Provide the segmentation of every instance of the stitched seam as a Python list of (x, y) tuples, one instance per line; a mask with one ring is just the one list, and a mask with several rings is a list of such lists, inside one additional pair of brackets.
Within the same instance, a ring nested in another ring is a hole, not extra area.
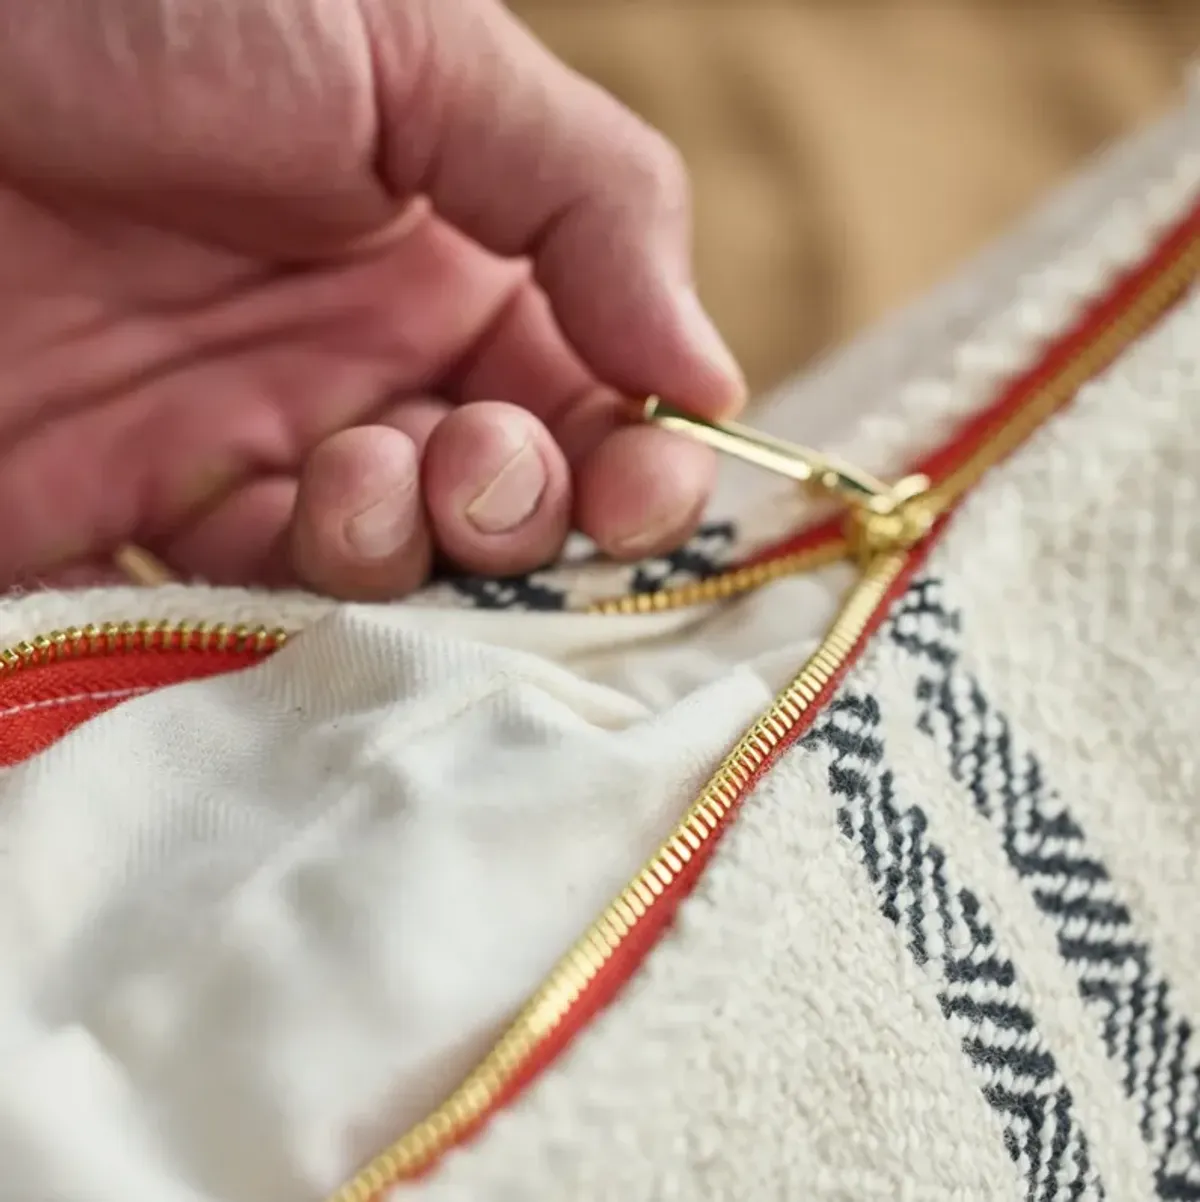
[(151, 686), (138, 686), (121, 689), (107, 690), (83, 693), (25, 703), (0, 710), (0, 720), (26, 713), (50, 708), (67, 706), (95, 700), (109, 700), (125, 698), (143, 694), (151, 690)]

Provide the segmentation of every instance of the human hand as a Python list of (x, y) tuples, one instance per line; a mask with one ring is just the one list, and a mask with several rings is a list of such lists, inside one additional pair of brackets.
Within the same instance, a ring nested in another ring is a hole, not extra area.
[(572, 522), (621, 559), (653, 554), (683, 539), (700, 514), (715, 470), (709, 452), (657, 430), (621, 423), (618, 396), (660, 393), (710, 416), (733, 411), (742, 399), (740, 376), (691, 292), (686, 175), (673, 150), (605, 94), (565, 69), (493, 0), (0, 0), (0, 584), (93, 580), (118, 545), (139, 542), (181, 573), (220, 583), (305, 584), (343, 598), (387, 598), (418, 587), (439, 555), (470, 571), (509, 574), (552, 560)]

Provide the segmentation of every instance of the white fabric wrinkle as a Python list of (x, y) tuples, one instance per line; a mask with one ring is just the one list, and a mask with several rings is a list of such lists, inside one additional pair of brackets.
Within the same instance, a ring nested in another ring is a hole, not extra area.
[[(542, 975), (665, 836), (729, 744), (769, 701), (769, 689), (751, 672), (733, 673), (658, 714), (533, 655), (415, 632), (373, 610), (346, 609), (327, 617), (261, 667), (136, 698), (75, 730), (50, 751), (0, 776), (0, 841), (23, 870), (0, 881), (4, 960), (20, 969), (0, 1045), (10, 1051), (0, 1090), (17, 1109), (25, 1081), (11, 1058), (22, 1048), (28, 1065), (53, 1055), (63, 1075), (141, 1099), (183, 1187), (224, 1202), (319, 1196), (378, 1148), (379, 1139), (421, 1116), (475, 1062)], [(60, 1131), (62, 1155), (90, 1155)]]

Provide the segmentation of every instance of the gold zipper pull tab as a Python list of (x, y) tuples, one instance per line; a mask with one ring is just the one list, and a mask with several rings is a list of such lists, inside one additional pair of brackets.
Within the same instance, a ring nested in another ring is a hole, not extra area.
[(640, 406), (643, 420), (699, 441), (720, 452), (792, 479), (805, 486), (847, 502), (849, 509), (849, 532), (855, 552), (862, 558), (912, 545), (927, 533), (934, 521), (933, 511), (919, 502), (930, 486), (925, 476), (909, 476), (891, 486), (864, 471), (815, 450), (774, 437), (734, 422), (717, 422), (694, 416), (651, 396)]
[(695, 439), (719, 451), (854, 503), (861, 503), (890, 494), (889, 486), (868, 474), (804, 446), (793, 444), (733, 422), (716, 422), (697, 417), (667, 404), (652, 396), (643, 404), (642, 415), (644, 420)]

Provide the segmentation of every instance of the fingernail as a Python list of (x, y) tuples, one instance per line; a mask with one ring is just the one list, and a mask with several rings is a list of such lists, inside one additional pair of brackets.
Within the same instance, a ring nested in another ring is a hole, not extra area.
[(364, 561), (377, 561), (387, 559), (401, 550), (410, 535), (411, 510), (396, 497), (388, 497), (374, 503), (348, 519), (345, 526), (345, 538), (353, 553)]
[(480, 532), (486, 534), (500, 534), (514, 529), (531, 516), (541, 500), (547, 481), (544, 465), (536, 447), (531, 443), (525, 443), (488, 482), (465, 509), (467, 520)]
[(730, 399), (733, 404), (740, 403), (746, 391), (745, 378), (733, 354), (708, 315), (695, 291), (685, 287), (678, 296), (679, 311), (694, 349), (707, 361), (716, 374), (724, 376), (730, 383)]

